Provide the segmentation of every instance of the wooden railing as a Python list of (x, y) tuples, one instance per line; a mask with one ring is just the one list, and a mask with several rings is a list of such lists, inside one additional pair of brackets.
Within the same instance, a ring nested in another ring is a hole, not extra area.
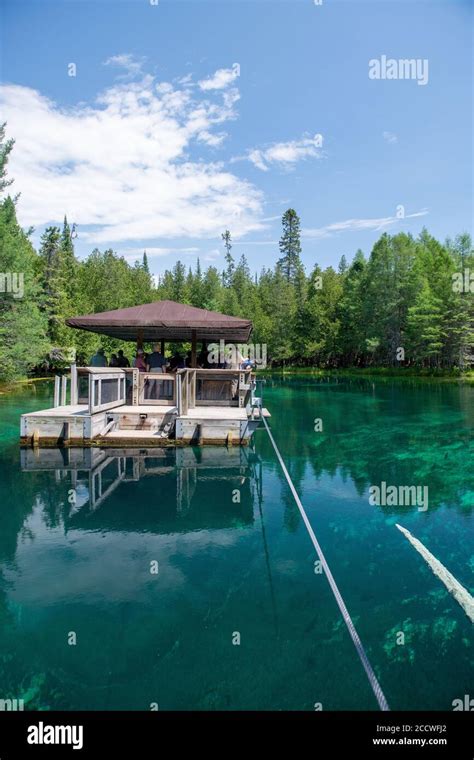
[[(92, 367), (76, 368), (74, 364), (71, 368), (71, 380), (70, 403), (88, 406), (90, 414), (107, 410), (122, 405), (154, 405), (177, 406), (179, 415), (186, 415), (190, 409), (202, 406), (245, 407), (250, 405), (254, 378), (251, 370), (205, 369), (182, 368), (175, 373), (143, 373), (131, 368), (100, 368)], [(67, 377), (55, 379), (55, 406), (64, 405), (66, 401), (67, 389)]]
[(187, 414), (189, 409), (202, 406), (246, 407), (250, 401), (253, 379), (251, 370), (199, 369), (182, 369), (177, 372), (177, 398), (178, 414)]
[(141, 405), (168, 405), (172, 406), (176, 405), (176, 375), (169, 373), (139, 373), (139, 386), (138, 403)]

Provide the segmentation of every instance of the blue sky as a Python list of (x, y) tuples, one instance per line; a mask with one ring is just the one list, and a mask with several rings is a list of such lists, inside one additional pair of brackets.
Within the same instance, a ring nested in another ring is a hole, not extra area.
[[(21, 224), (36, 226), (36, 240), (45, 225), (60, 222), (65, 212), (78, 225), (77, 252), (83, 257), (95, 247), (111, 247), (132, 261), (146, 248), (155, 274), (171, 266), (178, 258), (193, 266), (198, 255), (204, 265), (224, 266), (220, 232), (229, 227), (234, 236), (234, 255), (245, 253), (253, 271), (276, 261), (283, 211), (291, 205), (302, 220), (304, 264), (336, 265), (343, 253), (350, 259), (359, 247), (367, 253), (384, 230), (418, 232), (424, 226), (441, 239), (472, 228), (472, 5), (468, 0), (347, 2), (325, 0), (318, 6), (312, 0), (215, 2), (169, 0), (95, 1), (3, 0), (1, 112), (17, 142), (10, 166), (14, 192), (21, 192), (18, 208)], [(369, 79), (369, 61), (382, 58), (428, 60), (428, 83), (420, 85), (415, 78)], [(69, 76), (68, 64), (76, 65), (76, 76)]]

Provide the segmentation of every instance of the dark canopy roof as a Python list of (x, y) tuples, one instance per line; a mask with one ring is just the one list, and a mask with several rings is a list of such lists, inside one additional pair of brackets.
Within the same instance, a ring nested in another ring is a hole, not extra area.
[(144, 341), (191, 341), (193, 331), (195, 331), (197, 341), (216, 341), (220, 339), (236, 342), (247, 342), (252, 330), (251, 321), (167, 300), (85, 316), (70, 318), (65, 321), (68, 326), (106, 335), (124, 340), (135, 341), (139, 338)]

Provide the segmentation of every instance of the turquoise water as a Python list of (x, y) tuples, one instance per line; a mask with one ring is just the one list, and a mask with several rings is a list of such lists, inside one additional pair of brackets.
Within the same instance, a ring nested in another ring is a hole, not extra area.
[[(312, 710), (317, 702), (326, 710), (378, 708), (324, 575), (314, 573), (315, 553), (264, 430), (257, 431), (253, 449), (209, 448), (144, 452), (56, 451), (24, 452), (21, 457), (18, 442), (19, 413), (47, 406), (52, 389), (46, 383), (0, 398), (0, 698), (23, 698), (30, 709), (177, 709), (241, 709)], [(301, 378), (268, 380), (264, 393), (274, 435), (392, 710), (451, 709), (452, 701), (472, 693), (474, 654), (472, 623), (394, 524), (403, 524), (473, 593), (474, 550), (473, 533), (474, 479), (473, 456), (474, 388), (455, 384)], [(383, 481), (390, 485), (427, 485), (430, 505), (424, 512), (415, 506), (371, 506), (368, 487)], [(314, 429), (316, 419), (322, 419), (322, 431)]]

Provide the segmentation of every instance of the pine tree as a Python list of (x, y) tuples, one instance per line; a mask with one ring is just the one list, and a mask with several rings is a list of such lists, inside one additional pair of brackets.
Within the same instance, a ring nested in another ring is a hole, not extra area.
[(295, 313), (292, 327), (294, 336), (294, 351), (297, 357), (301, 358), (306, 355), (307, 332), (306, 315), (306, 303), (308, 286), (304, 268), (301, 264), (296, 271), (294, 284), (295, 300)]
[(178, 260), (172, 270), (173, 284), (172, 295), (171, 300), (181, 303), (188, 303), (188, 292), (186, 284), (186, 272), (184, 264)]
[(345, 255), (342, 255), (339, 264), (338, 268), (339, 274), (344, 275), (348, 269), (348, 265), (347, 260)]
[(301, 265), (301, 261), (300, 256), (301, 252), (300, 233), (300, 220), (295, 210), (290, 208), (283, 214), (282, 221), (283, 233), (279, 243), (279, 247), (281, 256), (278, 261), (278, 265), (281, 269), (288, 282), (294, 282), (298, 269)]
[(408, 308), (407, 331), (409, 355), (417, 362), (429, 366), (439, 366), (439, 359), (443, 344), (443, 316), (441, 300), (434, 295), (430, 288), (428, 281), (425, 279), (413, 305)]
[(224, 242), (224, 246), (226, 251), (225, 256), (226, 268), (223, 273), (222, 278), (223, 285), (228, 288), (232, 287), (235, 270), (235, 263), (233, 258), (231, 254), (232, 245), (231, 238), (231, 234), (229, 230), (226, 230), (221, 236)]
[(70, 273), (65, 269), (61, 245), (61, 234), (58, 227), (51, 226), (46, 229), (41, 238), (40, 253), (40, 268), (43, 291), (42, 308), (47, 317), (48, 323), (48, 335), (53, 347), (62, 347), (65, 330), (64, 320), (69, 315), (67, 290)]
[(10, 139), (6, 140), (6, 123), (0, 124), (0, 192), (2, 192), (13, 183), (13, 179), (6, 180), (7, 166), (10, 154), (14, 144), (14, 140)]
[(2, 288), (0, 295), (0, 380), (7, 381), (24, 376), (45, 359), (50, 346), (46, 333), (47, 327), (46, 318), (38, 306), (41, 295), (41, 288), (37, 275), (37, 256), (28, 237), (19, 226), (16, 217), (16, 210), (13, 200), (9, 197), (0, 204), (0, 272), (10, 274), (21, 287), (17, 287), (15, 291)]
[(190, 300), (192, 305), (202, 309), (203, 295), (202, 289), (203, 291), (202, 271), (199, 257), (197, 260), (196, 267), (192, 280), (192, 283), (190, 291)]
[(216, 267), (210, 266), (206, 271), (203, 279), (202, 290), (202, 308), (203, 308), (213, 311), (221, 311), (221, 295), (222, 287), (221, 278)]

